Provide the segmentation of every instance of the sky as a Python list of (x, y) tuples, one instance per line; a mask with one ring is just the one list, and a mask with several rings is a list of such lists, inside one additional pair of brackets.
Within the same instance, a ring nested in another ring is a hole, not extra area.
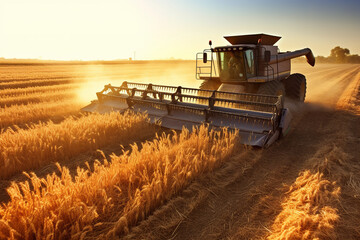
[(134, 58), (138, 60), (165, 59), (194, 59), (196, 53), (208, 47), (208, 41), (212, 40), (214, 47), (228, 44), (222, 36), (261, 33), (283, 36), (277, 44), (282, 52), (310, 47), (316, 55), (328, 56), (332, 47), (339, 46), (348, 48), (351, 54), (360, 54), (360, 0), (354, 0), (271, 0), (236, 0), (197, 0), (60, 0), (0, 0), (0, 57), (9, 58), (31, 58), (65, 60), (106, 60)]

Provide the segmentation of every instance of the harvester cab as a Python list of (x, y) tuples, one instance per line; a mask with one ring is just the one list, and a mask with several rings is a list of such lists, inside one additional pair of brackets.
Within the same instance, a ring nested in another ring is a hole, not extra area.
[(191, 130), (193, 126), (199, 126), (204, 123), (215, 129), (225, 127), (238, 131), (243, 144), (263, 147), (267, 147), (288, 130), (291, 119), (291, 113), (284, 105), (285, 96), (289, 97), (301, 102), (305, 100), (306, 86), (306, 78), (301, 74), (290, 74), (290, 59), (305, 55), (310, 65), (314, 66), (315, 62), (312, 52), (308, 48), (292, 52), (280, 53), (274, 44), (281, 38), (279, 37), (263, 34), (224, 37), (232, 44), (230, 46), (216, 47), (208, 49), (196, 55), (196, 78), (203, 81), (199, 89), (138, 83), (124, 82), (119, 88), (108, 84), (102, 91), (97, 93), (97, 99), (81, 110), (88, 112), (131, 111), (143, 113), (147, 113), (151, 122), (156, 123), (164, 127), (180, 130), (185, 127)]
[(288, 92), (287, 96), (303, 101), (305, 100), (306, 88), (305, 76), (301, 76), (303, 83), (303, 90), (297, 93), (293, 89), (299, 80), (293, 81), (294, 76), (290, 77), (291, 64), (290, 59), (305, 55), (308, 62), (313, 67), (315, 63), (315, 59), (310, 49), (307, 48), (291, 52), (279, 52), (278, 47), (274, 45), (281, 37), (264, 34), (255, 34), (253, 35), (227, 36), (223, 37), (232, 45), (211, 48), (211, 40), (210, 43), (210, 49), (206, 49), (202, 52), (198, 53), (196, 59), (196, 78), (204, 81), (200, 88), (204, 89), (226, 91), (266, 94), (273, 95), (284, 95)]

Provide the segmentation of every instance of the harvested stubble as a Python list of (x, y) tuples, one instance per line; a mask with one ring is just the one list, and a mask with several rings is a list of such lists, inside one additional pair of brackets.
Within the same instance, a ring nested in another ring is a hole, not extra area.
[(67, 168), (62, 167), (60, 178), (54, 174), (43, 179), (38, 178), (33, 173), (30, 177), (30, 181), (33, 186), (32, 191), (29, 183), (13, 183), (8, 192), (11, 198), (10, 202), (0, 208), (0, 237), (39, 239), (51, 238), (60, 239), (81, 238), (98, 226), (116, 222), (109, 229), (108, 236), (119, 235), (128, 231), (130, 227), (146, 217), (158, 206), (186, 187), (192, 180), (205, 172), (213, 170), (226, 160), (239, 149), (236, 145), (237, 141), (237, 134), (225, 131), (219, 132), (210, 131), (204, 126), (190, 134), (188, 130), (183, 130), (181, 134), (163, 135), (152, 142), (143, 143), (141, 152), (135, 144), (131, 153), (125, 153), (120, 156), (112, 156), (111, 163), (95, 164), (93, 171), (78, 168), (77, 175), (73, 181)]
[(79, 103), (74, 103), (73, 99), (64, 101), (46, 102), (30, 104), (24, 105), (25, 104), (17, 105), (13, 105), (9, 107), (0, 108), (0, 129), (4, 129), (7, 127), (15, 125), (19, 125), (35, 123), (41, 121), (45, 121), (55, 117), (62, 117), (78, 113), (80, 108), (83, 106)]
[(33, 125), (28, 129), (9, 130), (0, 134), (0, 166), (2, 166), (0, 173), (0, 178), (5, 179), (16, 173), (37, 168), (50, 162), (62, 161), (77, 155), (82, 152), (90, 150), (95, 150), (100, 147), (113, 143), (125, 144), (131, 141), (130, 143), (139, 136), (139, 133), (144, 134), (154, 133), (154, 128), (150, 127), (146, 120), (145, 115), (127, 113), (123, 115), (119, 113), (114, 112), (106, 115), (94, 114), (81, 117), (77, 119), (70, 117), (59, 124), (55, 124), (51, 122)]

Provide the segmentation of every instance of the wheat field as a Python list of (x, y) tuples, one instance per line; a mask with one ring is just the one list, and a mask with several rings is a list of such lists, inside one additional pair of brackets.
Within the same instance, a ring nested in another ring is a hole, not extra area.
[[(2, 167), (0, 179), (6, 180), (22, 173), (30, 179), (24, 182), (13, 182), (7, 189), (10, 200), (0, 208), (0, 237), (15, 239), (62, 239), (83, 237), (91, 229), (101, 226), (111, 211), (122, 213), (112, 218), (113, 224), (106, 235), (110, 236), (120, 232), (126, 233), (129, 228), (148, 215), (160, 205), (187, 186), (192, 179), (214, 169), (236, 152), (236, 134), (225, 131), (219, 132), (209, 131), (204, 127), (188, 132), (163, 134), (152, 141), (141, 145), (141, 151), (137, 145), (133, 145), (130, 152), (125, 152), (121, 155), (112, 155), (109, 162), (105, 157), (87, 169), (78, 168), (74, 177), (67, 167), (61, 167), (60, 163), (75, 157), (83, 152), (99, 149), (110, 144), (127, 145), (145, 136), (152, 136), (155, 132), (155, 126), (149, 124), (146, 115), (128, 113), (122, 114), (115, 112), (103, 115), (95, 114), (80, 114), (81, 102), (76, 94), (78, 88), (82, 87), (78, 80), (84, 76), (79, 77), (79, 71), (71, 78), (53, 72), (50, 78), (45, 76), (41, 69), (34, 68), (32, 72), (25, 74), (11, 70), (2, 72), (3, 80), (0, 84), (0, 128), (0, 163)], [(60, 172), (50, 174), (44, 177), (37, 177), (33, 171), (51, 163), (56, 163)]]
[[(356, 222), (360, 215), (358, 198), (360, 182), (356, 172), (360, 170), (350, 146), (357, 146), (356, 126), (344, 123), (343, 119), (354, 119), (353, 115), (342, 116), (339, 112), (318, 114), (319, 106), (307, 106), (312, 121), (295, 129), (291, 136), (267, 150), (240, 147), (237, 132), (208, 130), (206, 126), (188, 131), (165, 131), (150, 123), (146, 115), (114, 112), (102, 115), (83, 113), (79, 110), (96, 97), (95, 92), (101, 91), (104, 84), (120, 85), (124, 80), (179, 85), (180, 76), (184, 86), (198, 87), (199, 83), (193, 81), (193, 62), (160, 63), (100, 65), (48, 65), (0, 66), (0, 187), (0, 239), (190, 239), (241, 239), (254, 237), (261, 239), (334, 239), (344, 236), (349, 239), (359, 237), (359, 228)], [(335, 82), (359, 77), (358, 68), (350, 65), (338, 66), (320, 65), (319, 70), (307, 72), (307, 76), (324, 85), (323, 74), (330, 79), (326, 88)], [(353, 101), (356, 92), (348, 87), (345, 92), (344, 100), (337, 100), (344, 106), (357, 104)], [(315, 88), (317, 82), (310, 82), (309, 99), (314, 101), (322, 98), (321, 91)], [(328, 140), (317, 143), (318, 135), (327, 136)], [(304, 72), (304, 65), (298, 65), (299, 72)], [(335, 139), (344, 139), (342, 147)], [(350, 86), (358, 86), (354, 81)], [(335, 130), (342, 125), (341, 131)]]
[(43, 178), (39, 178), (34, 174), (28, 174), (29, 180), (24, 183), (15, 183), (7, 190), (12, 200), (0, 209), (1, 223), (0, 236), (13, 238), (38, 239), (52, 238), (63, 239), (84, 237), (87, 232), (96, 227), (101, 225), (110, 218), (117, 221), (108, 234), (113, 235), (128, 231), (129, 227), (147, 216), (160, 204), (169, 199), (189, 184), (191, 180), (204, 173), (212, 170), (232, 155), (236, 150), (236, 134), (230, 133), (225, 130), (221, 132), (208, 131), (204, 126), (190, 133), (186, 129), (180, 134), (175, 133), (172, 137), (164, 134), (153, 141), (143, 144), (140, 151), (135, 144), (130, 154), (126, 153), (120, 156), (113, 155), (110, 161), (103, 164), (95, 163), (94, 170), (77, 168), (77, 173), (73, 180), (67, 168), (59, 166), (60, 176), (53, 174)]
[(94, 150), (112, 143), (124, 144), (128, 143), (137, 136), (139, 131), (146, 135), (154, 132), (154, 128), (149, 125), (146, 120), (146, 115), (135, 115), (130, 113), (122, 114), (115, 112), (112, 113), (103, 115), (97, 114), (85, 115), (78, 118), (69, 117), (60, 123), (56, 124), (50, 121), (48, 122), (31, 125), (26, 129), (18, 129), (14, 130), (10, 129), (0, 134), (0, 163), (3, 167), (0, 173), (0, 178), (5, 179), (14, 174), (38, 168), (50, 162), (61, 162), (77, 155), (87, 150)]

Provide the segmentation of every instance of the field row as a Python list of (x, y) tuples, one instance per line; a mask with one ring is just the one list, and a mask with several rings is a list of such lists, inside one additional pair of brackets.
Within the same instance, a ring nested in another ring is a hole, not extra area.
[(14, 65), (12, 66), (0, 66), (0, 78), (4, 81), (11, 81), (20, 79), (25, 80), (45, 79), (50, 77), (53, 78), (70, 78), (84, 75), (84, 73), (78, 71), (76, 66), (56, 66), (46, 65), (40, 66), (42, 65), (36, 66), (18, 66)]
[(33, 123), (37, 123), (41, 121), (54, 120), (60, 120), (67, 116), (73, 114), (77, 114), (83, 105), (75, 102), (73, 99), (68, 99), (70, 100), (43, 102), (25, 105), (15, 105), (8, 107), (0, 108), (0, 130), (3, 131), (8, 127), (13, 127), (11, 126), (18, 125), (19, 127), (23, 127), (26, 125), (30, 125)]
[(75, 77), (73, 76), (63, 76), (49, 75), (45, 75), (41, 74), (43, 75), (33, 76), (29, 75), (26, 77), (21, 77), (9, 76), (7, 79), (6, 77), (1, 80), (2, 83), (11, 83), (16, 82), (33, 81), (37, 81), (42, 80), (44, 81), (54, 79), (71, 79)]
[(66, 84), (72, 83), (75, 81), (74, 80), (70, 78), (65, 79), (59, 78), (61, 79), (55, 78), (54, 79), (38, 80), (23, 80), (19, 81), (3, 82), (0, 83), (0, 90), (8, 89), (21, 88), (25, 88), (39, 86), (48, 86)]
[(10, 84), (21, 83), (31, 81), (35, 82), (39, 82), (43, 81), (44, 82), (52, 80), (61, 80), (72, 79), (76, 81), (89, 80), (94, 80), (101, 79), (99, 80), (110, 79), (115, 79), (113, 80), (119, 79), (119, 77), (127, 79), (131, 79), (143, 77), (145, 75), (140, 73), (136, 74), (120, 74), (122, 75), (113, 74), (101, 73), (103, 74), (86, 75), (88, 74), (77, 75), (61, 76), (63, 75), (56, 76), (58, 75), (47, 75), (39, 74), (38, 76), (16, 77), (10, 77), (7, 79), (2, 79), (1, 82), (3, 85)]
[(0, 235), (7, 238), (42, 239), (48, 238), (63, 239), (80, 239), (98, 227), (107, 226), (109, 222), (113, 223), (108, 230), (108, 237), (127, 232), (132, 225), (145, 218), (158, 206), (186, 187), (196, 177), (217, 167), (231, 156), (238, 148), (236, 147), (237, 135), (226, 131), (220, 132), (209, 131), (204, 126), (192, 133), (186, 130), (172, 136), (164, 134), (152, 142), (143, 143), (141, 151), (137, 146), (133, 147), (131, 154), (126, 153), (120, 156), (112, 155), (111, 162), (102, 164), (96, 163), (93, 170), (78, 168), (76, 178), (72, 178), (67, 168), (59, 166), (61, 177), (53, 174), (41, 179), (33, 174), (28, 175), (30, 182), (12, 184), (8, 191), (12, 201), (0, 208)]
[(66, 119), (59, 124), (55, 124), (51, 122), (33, 125), (28, 129), (9, 130), (0, 134), (0, 164), (3, 168), (0, 172), (0, 179), (6, 179), (17, 173), (38, 168), (51, 162), (63, 161), (75, 156), (82, 152), (94, 150), (107, 145), (115, 143), (131, 143), (138, 137), (140, 132), (144, 135), (150, 135), (146, 133), (154, 133), (154, 128), (149, 126), (144, 115), (125, 114), (123, 115), (115, 112), (107, 115), (93, 114), (76, 118), (70, 117)]
[(47, 102), (55, 102), (65, 100), (74, 99), (76, 95), (74, 92), (61, 90), (56, 90), (54, 91), (50, 91), (43, 93), (35, 93), (19, 95), (15, 96), (5, 97), (0, 98), (0, 107), (5, 108), (9, 107), (13, 105), (24, 105), (36, 103)]
[(49, 86), (40, 86), (21, 88), (12, 88), (4, 89), (0, 90), (0, 94), (1, 98), (13, 97), (21, 95), (35, 94), (36, 93), (40, 94), (48, 92), (63, 91), (72, 90), (70, 89), (75, 89), (81, 86), (81, 84), (73, 83), (69, 84), (65, 84)]
[[(79, 110), (83, 107), (84, 103), (80, 103), (76, 92), (82, 87), (81, 83), (72, 83), (68, 84), (64, 84), (48, 86), (38, 86), (19, 88), (0, 89), (0, 130), (3, 131), (8, 127), (16, 128), (15, 124), (22, 128), (28, 125), (42, 121), (54, 120), (57, 121), (61, 120), (70, 115), (79, 113)], [(25, 83), (31, 85), (33, 83)]]

